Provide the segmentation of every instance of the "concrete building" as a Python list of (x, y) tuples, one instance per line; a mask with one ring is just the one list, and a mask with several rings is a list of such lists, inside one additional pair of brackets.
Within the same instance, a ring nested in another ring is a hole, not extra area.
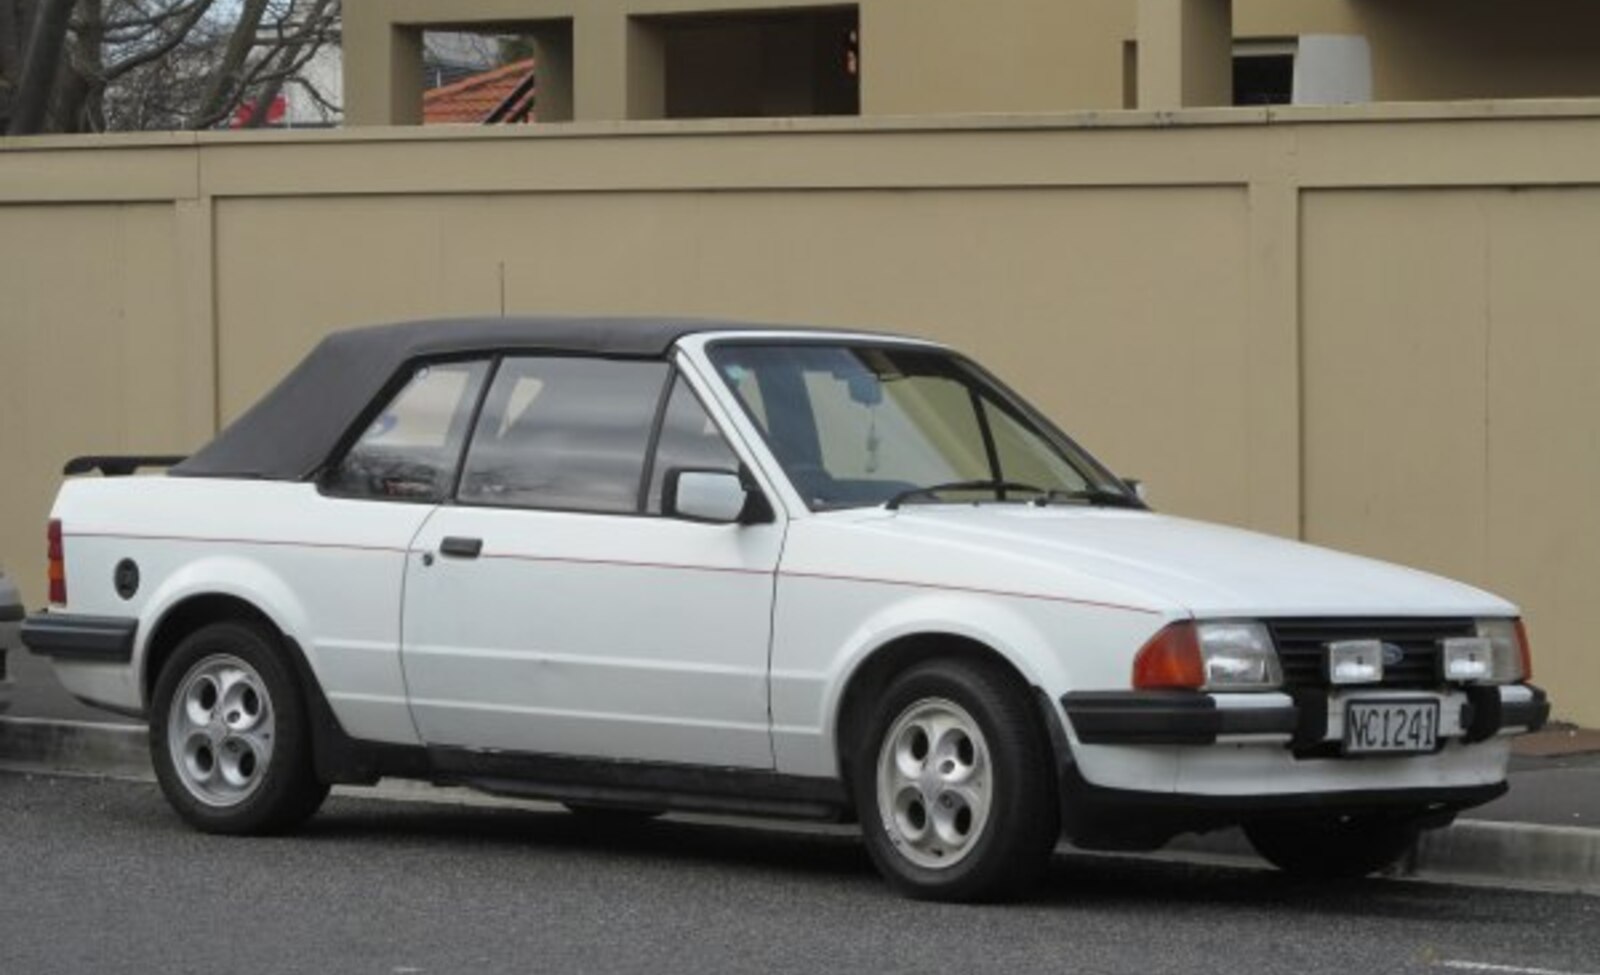
[(348, 0), (345, 9), (349, 125), (413, 124), (421, 118), (421, 38), (427, 29), (506, 31), (533, 35), (542, 67), (540, 116), (543, 121), (823, 115), (895, 116), (1221, 106), (1243, 104), (1583, 97), (1600, 95), (1600, 6), (1580, 0), (1281, 0), (868, 0), (807, 6), (788, 0)]

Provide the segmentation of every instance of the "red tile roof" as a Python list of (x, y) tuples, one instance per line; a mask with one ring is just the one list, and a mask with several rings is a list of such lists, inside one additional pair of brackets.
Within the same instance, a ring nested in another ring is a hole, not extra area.
[(530, 58), (508, 64), (490, 71), (468, 77), (454, 83), (426, 91), (423, 98), (423, 124), (463, 123), (480, 124), (511, 94), (533, 69), (534, 61)]

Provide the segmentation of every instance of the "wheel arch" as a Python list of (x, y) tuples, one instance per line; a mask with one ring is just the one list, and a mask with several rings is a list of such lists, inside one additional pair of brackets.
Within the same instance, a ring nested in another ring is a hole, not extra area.
[[(183, 597), (164, 610), (150, 630), (139, 675), (141, 696), (146, 708), (150, 707), (156, 682), (167, 660), (187, 636), (210, 624), (226, 621), (246, 621), (262, 625), (283, 641), (289, 654), (294, 654), (296, 650), (279, 625), (268, 613), (246, 598), (225, 592), (202, 592)], [(298, 663), (290, 660), (298, 677), (300, 669)]]
[(303, 697), (317, 778), (326, 783), (372, 784), (385, 773), (421, 777), (428, 768), (416, 749), (362, 742), (350, 738), (336, 716), (300, 643), (260, 606), (243, 596), (215, 591), (192, 594), (176, 601), (159, 616), (147, 642), (139, 681), (147, 713), (152, 706), (155, 685), (162, 667), (185, 637), (212, 623), (243, 620), (262, 626), (278, 639), (294, 680)]
[(879, 645), (859, 660), (845, 681), (832, 723), (832, 744), (840, 776), (847, 785), (852, 781), (853, 752), (870, 714), (870, 705), (899, 673), (921, 662), (936, 659), (956, 659), (979, 663), (1005, 675), (1031, 701), (1035, 696), (1036, 681), (1010, 657), (985, 641), (972, 636), (941, 630), (927, 630), (899, 635)]

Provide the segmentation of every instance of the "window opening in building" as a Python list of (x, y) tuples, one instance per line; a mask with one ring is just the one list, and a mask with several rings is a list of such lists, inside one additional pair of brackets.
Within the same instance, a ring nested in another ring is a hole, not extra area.
[(1233, 80), (1234, 104), (1238, 106), (1286, 105), (1293, 103), (1296, 52), (1294, 42), (1253, 42), (1235, 46), (1233, 61)]
[(535, 46), (532, 36), (513, 32), (492, 32), (424, 31), (422, 39), (423, 63), (423, 124), (454, 124), (519, 123), (535, 121), (538, 111)]
[(779, 11), (641, 18), (638, 22), (660, 46), (664, 76), (663, 113), (667, 118), (756, 117), (855, 115), (860, 113), (860, 40), (858, 11), (853, 6)]

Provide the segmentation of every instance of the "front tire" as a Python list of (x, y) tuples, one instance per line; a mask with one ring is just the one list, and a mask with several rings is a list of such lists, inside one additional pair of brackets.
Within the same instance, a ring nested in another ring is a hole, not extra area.
[(253, 623), (228, 621), (203, 626), (180, 642), (159, 673), (153, 696), (149, 735), (151, 758), (159, 783), (169, 803), (187, 823), (205, 832), (229, 834), (267, 834), (293, 829), (316, 811), (329, 791), (316, 777), (304, 700), (276, 635)]
[(1353, 880), (1373, 874), (1393, 865), (1411, 850), (1421, 831), (1414, 818), (1406, 816), (1350, 815), (1306, 820), (1269, 821), (1247, 824), (1244, 831), (1251, 844), (1262, 857), (1280, 870), (1294, 877), (1319, 880)]
[(1048, 738), (1025, 685), (996, 668), (962, 660), (942, 659), (915, 665), (894, 678), (874, 707), (852, 766), (853, 787), (866, 845), (878, 869), (897, 890), (922, 900), (989, 901), (1013, 897), (1027, 889), (1044, 868), (1059, 836), (1059, 815)]

